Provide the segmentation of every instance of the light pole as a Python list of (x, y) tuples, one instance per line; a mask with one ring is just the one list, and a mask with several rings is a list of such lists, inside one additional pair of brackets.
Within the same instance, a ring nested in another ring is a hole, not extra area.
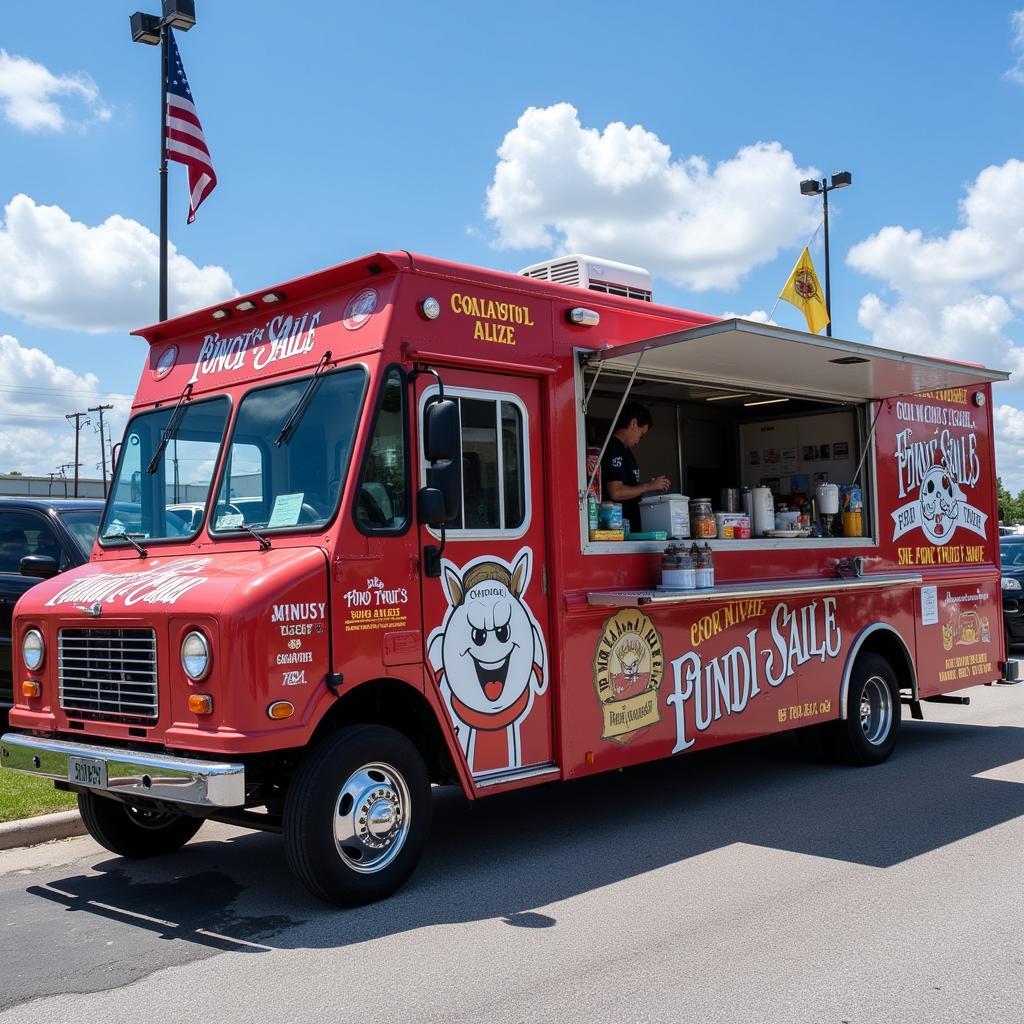
[(187, 32), (196, 22), (194, 0), (162, 0), (162, 17), (137, 11), (129, 17), (133, 42), (161, 46), (161, 102), (160, 125), (160, 242), (159, 265), (159, 321), (167, 320), (168, 272), (167, 177), (167, 139), (166, 132), (167, 112), (168, 30), (172, 28)]
[(807, 179), (800, 182), (800, 190), (802, 195), (816, 195), (821, 194), (823, 198), (824, 228), (825, 279), (825, 303), (829, 321), (826, 327), (827, 336), (832, 337), (830, 297), (829, 227), (828, 222), (828, 193), (833, 190), (850, 186), (852, 182), (852, 174), (848, 171), (834, 173), (831, 177), (831, 181), (825, 178), (820, 181), (813, 179)]

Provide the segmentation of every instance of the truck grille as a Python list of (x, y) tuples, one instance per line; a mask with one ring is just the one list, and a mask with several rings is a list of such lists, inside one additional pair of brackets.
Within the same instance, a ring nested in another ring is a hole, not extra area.
[(70, 717), (152, 723), (158, 716), (158, 697), (155, 632), (151, 629), (61, 629), (58, 635), (58, 665), (60, 706)]

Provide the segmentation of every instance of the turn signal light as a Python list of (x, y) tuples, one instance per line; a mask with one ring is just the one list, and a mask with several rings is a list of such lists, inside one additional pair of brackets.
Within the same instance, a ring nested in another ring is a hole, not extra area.
[(188, 710), (194, 714), (201, 715), (207, 715), (213, 713), (213, 699), (212, 695), (206, 694), (191, 694), (188, 700)]
[(38, 698), (41, 696), (42, 688), (40, 681), (31, 680), (27, 680), (22, 682), (22, 695), (27, 698)]
[(278, 701), (271, 704), (267, 710), (268, 716), (272, 719), (276, 720), (285, 719), (291, 717), (294, 712), (294, 705), (287, 701)]

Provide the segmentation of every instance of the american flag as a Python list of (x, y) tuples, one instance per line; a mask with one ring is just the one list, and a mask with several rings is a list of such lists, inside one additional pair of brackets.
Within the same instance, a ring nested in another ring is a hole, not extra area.
[(188, 169), (190, 204), (187, 222), (191, 224), (200, 205), (217, 184), (217, 179), (173, 33), (168, 27), (169, 42), (167, 94), (166, 158), (186, 165)]

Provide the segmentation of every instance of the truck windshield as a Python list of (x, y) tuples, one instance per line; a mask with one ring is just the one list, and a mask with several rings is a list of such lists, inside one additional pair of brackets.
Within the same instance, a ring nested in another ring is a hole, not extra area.
[[(216, 509), (209, 526), (212, 532), (239, 530), (245, 525), (263, 531), (320, 527), (334, 516), (349, 466), (356, 423), (366, 384), (366, 371), (360, 366), (326, 373), (313, 381), (308, 377), (249, 391), (240, 404), (218, 493)], [(305, 394), (302, 410), (286, 434), (282, 431)]]
[(116, 538), (121, 534), (143, 541), (194, 536), (199, 530), (229, 412), (229, 403), (226, 396), (187, 404), (174, 437), (167, 445), (152, 474), (147, 471), (173, 412), (173, 406), (135, 416), (127, 427), (120, 459), (100, 532), (100, 543), (105, 546), (128, 543)]

